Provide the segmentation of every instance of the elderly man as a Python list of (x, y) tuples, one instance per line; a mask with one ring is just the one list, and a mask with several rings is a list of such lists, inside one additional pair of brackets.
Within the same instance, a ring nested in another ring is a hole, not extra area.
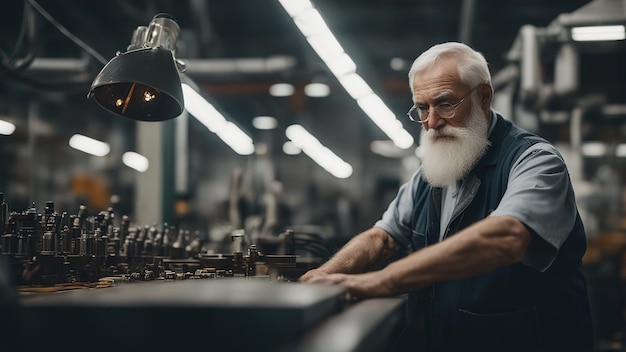
[[(547, 141), (519, 128), (491, 109), (493, 93), (487, 62), (481, 54), (461, 43), (444, 43), (430, 48), (416, 59), (408, 73), (414, 104), (408, 114), (410, 119), (423, 125), (420, 143), (424, 153), (421, 168), (403, 185), (383, 216), (375, 225), (352, 239), (326, 263), (302, 275), (301, 282), (337, 284), (345, 286), (349, 294), (356, 297), (388, 296), (418, 290), (423, 299), (427, 346), (434, 351), (593, 351), (593, 334), (585, 281), (580, 262), (586, 248), (585, 232), (577, 210), (573, 191), (566, 166), (558, 151)], [(401, 249), (409, 249), (411, 253), (385, 266)]]

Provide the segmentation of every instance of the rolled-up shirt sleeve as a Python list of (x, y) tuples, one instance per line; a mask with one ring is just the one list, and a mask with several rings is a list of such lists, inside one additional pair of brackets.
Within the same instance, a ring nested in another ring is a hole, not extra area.
[(576, 217), (576, 207), (574, 194), (567, 169), (563, 159), (554, 146), (546, 143), (539, 143), (532, 146), (521, 155), (511, 170), (506, 192), (498, 206), (491, 216), (512, 216), (524, 224), (534, 235), (522, 263), (543, 272), (552, 264), (561, 246), (566, 240), (574, 225)]
[(374, 226), (382, 229), (390, 235), (404, 248), (411, 246), (411, 234), (412, 236), (411, 224), (412, 214), (414, 206), (414, 198), (417, 185), (421, 178), (421, 173), (419, 169), (406, 183), (402, 185), (395, 198), (389, 205), (387, 209), (383, 214), (381, 219), (376, 222)]

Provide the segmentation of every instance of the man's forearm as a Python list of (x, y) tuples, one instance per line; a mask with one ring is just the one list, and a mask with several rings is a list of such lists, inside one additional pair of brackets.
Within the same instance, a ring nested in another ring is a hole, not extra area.
[(489, 217), (473, 225), (452, 237), (438, 244), (425, 248), (391, 264), (380, 273), (390, 281), (389, 287), (394, 287), (394, 291), (403, 292), (420, 288), (431, 283), (473, 276), (493, 270), (499, 267), (520, 261), (523, 257), (531, 239), (530, 233), (519, 221), (510, 217)]
[(390, 258), (397, 251), (399, 247), (395, 241), (385, 232), (381, 229), (377, 228), (371, 228), (355, 237), (351, 240), (335, 254), (332, 258), (316, 270), (326, 273), (355, 273), (362, 272)]
[(419, 289), (431, 283), (473, 276), (490, 271), (499, 267), (517, 262), (522, 259), (531, 239), (529, 231), (518, 221), (509, 217), (492, 217), (477, 223), (444, 241), (417, 251), (404, 258), (390, 264), (383, 269), (359, 274), (340, 272), (322, 272), (309, 275), (302, 281), (341, 285), (347, 288), (348, 292), (355, 297), (373, 297), (388, 296)]

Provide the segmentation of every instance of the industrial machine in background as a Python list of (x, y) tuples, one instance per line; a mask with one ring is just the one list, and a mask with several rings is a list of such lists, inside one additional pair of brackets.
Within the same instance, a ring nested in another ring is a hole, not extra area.
[(545, 137), (556, 145), (568, 167), (578, 206), (587, 234), (587, 249), (583, 262), (588, 284), (598, 351), (622, 351), (625, 345), (626, 289), (626, 217), (624, 213), (626, 198), (624, 186), (626, 147), (623, 136), (626, 131), (626, 102), (624, 94), (626, 87), (626, 3), (622, 0), (594, 0), (573, 12), (561, 14), (546, 27), (522, 26), (511, 48), (506, 54), (508, 65), (493, 76), (494, 107), (523, 127)]

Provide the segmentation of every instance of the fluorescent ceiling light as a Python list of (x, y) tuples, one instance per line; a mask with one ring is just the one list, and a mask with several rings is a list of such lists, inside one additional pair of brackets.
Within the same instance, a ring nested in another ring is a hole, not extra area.
[(0, 120), (0, 134), (5, 135), (9, 135), (13, 134), (16, 128), (16, 126), (8, 121)]
[(376, 140), (371, 142), (370, 147), (371, 151), (376, 154), (386, 157), (391, 158), (400, 158), (407, 155), (405, 150), (397, 147), (392, 141), (388, 140)]
[(294, 22), (299, 29), (305, 37), (312, 36), (325, 31), (327, 27), (324, 21), (319, 13), (316, 9), (311, 7), (307, 9), (293, 18)]
[(308, 132), (305, 128), (300, 125), (295, 124), (288, 127), (285, 132), (287, 137), (306, 154), (319, 165), (334, 176), (338, 178), (346, 178), (352, 175), (353, 171), (352, 166), (344, 161), (321, 143), (317, 138)]
[(390, 60), (390, 68), (395, 71), (402, 71), (407, 69), (407, 64), (405, 60), (401, 58), (395, 57)]
[(616, 117), (624, 115), (626, 115), (626, 104), (604, 104), (602, 108), (602, 112), (603, 114), (608, 116), (609, 117)]
[(149, 160), (144, 156), (138, 153), (134, 152), (125, 152), (122, 156), (122, 162), (127, 166), (140, 172), (144, 172), (148, 170), (149, 166)]
[(294, 94), (294, 89), (293, 85), (286, 83), (278, 83), (270, 86), (269, 92), (271, 96), (280, 97), (290, 96)]
[(374, 94), (371, 88), (359, 74), (353, 73), (346, 75), (337, 77), (340, 83), (352, 98), (356, 100), (369, 95)]
[(291, 17), (295, 17), (309, 8), (313, 7), (309, 0), (279, 0), (281, 4), (287, 12)]
[(288, 141), (284, 143), (282, 147), (283, 152), (288, 155), (297, 155), (301, 153), (302, 151), (302, 149), (297, 146), (292, 142), (290, 141)]
[(321, 83), (311, 83), (307, 85), (306, 85), (304, 89), (305, 94), (310, 97), (327, 97), (330, 93), (330, 89), (328, 85)]
[(601, 142), (593, 141), (595, 142), (586, 142), (582, 144), (582, 154), (587, 157), (600, 157), (606, 155), (607, 151), (607, 145)]
[(320, 57), (324, 62), (329, 61), (340, 55), (344, 54), (344, 50), (340, 44), (332, 33), (333, 32), (327, 31), (329, 32), (323, 32), (313, 36), (306, 37), (306, 39), (314, 50)]
[[(308, 0), (278, 0), (281, 4), (314, 50), (348, 93), (356, 100), (365, 113), (386, 133), (396, 146), (406, 149), (413, 145), (414, 139), (402, 126), (401, 122), (392, 114), (397, 123), (391, 123), (389, 127), (385, 127), (379, 123), (381, 117), (372, 115), (371, 112), (382, 109), (363, 109), (370, 106), (365, 102), (358, 101), (368, 95), (373, 94), (372, 90), (360, 76), (355, 75), (357, 67), (353, 60), (344, 50), (328, 27), (319, 13)], [(384, 117), (385, 123), (389, 123), (388, 118)], [(390, 111), (385, 105), (385, 112)]]
[(375, 124), (393, 141), (396, 146), (403, 149), (407, 149), (413, 145), (414, 139), (403, 127), (401, 122), (397, 119), (393, 113), (382, 101), (379, 96), (373, 94), (360, 98), (357, 102), (361, 109), (367, 113)]
[(218, 112), (215, 108), (190, 86), (183, 83), (182, 85), (185, 107), (189, 113), (193, 115), (197, 119), (208, 128), (211, 132), (215, 132), (222, 128), (227, 121), (222, 114)]
[(258, 117), (254, 117), (252, 121), (252, 125), (256, 128), (260, 130), (271, 130), (276, 128), (278, 124), (276, 118), (275, 118), (271, 116), (256, 116)]
[(571, 29), (572, 39), (575, 41), (605, 41), (622, 40), (626, 39), (626, 27), (623, 25), (614, 25), (612, 26), (597, 26), (575, 27)]
[(253, 140), (232, 122), (228, 121), (223, 128), (217, 131), (216, 134), (227, 144), (236, 152), (241, 155), (248, 155), (253, 154), (255, 149), (253, 144)]
[(185, 109), (200, 122), (207, 127), (210, 131), (214, 133), (234, 151), (241, 155), (249, 155), (254, 153), (254, 146), (253, 141), (245, 132), (240, 129), (233, 123), (229, 121), (216, 109), (188, 84), (183, 83), (182, 86), (185, 105)]
[(109, 144), (86, 136), (78, 134), (75, 134), (70, 138), (69, 143), (70, 147), (83, 152), (96, 156), (105, 156), (110, 152), (110, 148)]
[(326, 61), (326, 64), (331, 72), (337, 77), (356, 72), (356, 65), (349, 55), (345, 53), (343, 53), (337, 57)]

